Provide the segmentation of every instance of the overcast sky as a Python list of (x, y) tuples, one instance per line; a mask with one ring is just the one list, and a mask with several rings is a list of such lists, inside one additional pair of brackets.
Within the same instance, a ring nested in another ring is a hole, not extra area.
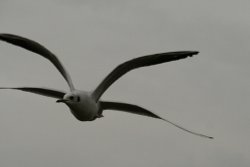
[[(117, 65), (125, 61), (139, 56), (161, 52), (184, 50), (198, 50), (200, 54), (191, 58), (151, 67), (139, 69), (129, 73), (123, 77), (109, 89), (101, 99), (128, 102), (142, 106), (170, 120), (195, 131), (214, 136), (215, 140), (210, 140), (191, 135), (176, 128), (162, 121), (115, 111), (104, 111), (104, 118), (91, 122), (80, 122), (76, 120), (65, 105), (55, 103), (56, 99), (49, 98), (19, 91), (1, 90), (0, 97), (0, 165), (7, 167), (19, 166), (24, 167), (41, 166), (52, 167), (56, 166), (121, 167), (135, 166), (152, 167), (180, 166), (191, 167), (233, 167), (237, 166), (246, 167), (250, 165), (250, 146), (249, 142), (250, 116), (249, 108), (250, 104), (250, 66), (250, 20), (249, 0), (241, 0), (237, 1), (227, 0), (208, 1), (202, 0), (156, 0), (152, 1), (140, 0), (104, 0), (100, 1), (92, 0), (56, 0), (52, 1), (48, 0), (39, 1), (29, 0), (0, 0), (0, 32), (17, 34), (38, 41), (57, 55), (71, 75), (76, 87), (85, 90), (91, 90)], [(0, 86), (41, 86), (69, 90), (63, 78), (52, 64), (43, 58), (20, 48), (1, 42), (0, 47)]]

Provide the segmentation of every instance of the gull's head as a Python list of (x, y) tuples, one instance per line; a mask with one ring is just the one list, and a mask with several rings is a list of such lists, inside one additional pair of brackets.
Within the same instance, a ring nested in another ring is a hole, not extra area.
[(77, 103), (81, 101), (81, 100), (79, 95), (75, 93), (68, 93), (64, 95), (63, 99), (60, 99), (55, 102), (59, 103), (61, 102), (64, 103), (68, 104)]

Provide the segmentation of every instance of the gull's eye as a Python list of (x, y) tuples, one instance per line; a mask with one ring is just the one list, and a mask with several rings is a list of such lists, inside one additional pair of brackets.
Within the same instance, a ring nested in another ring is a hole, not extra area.
[(72, 96), (70, 96), (69, 99), (72, 100), (75, 98)]
[(77, 96), (77, 102), (80, 102), (80, 98), (81, 97)]

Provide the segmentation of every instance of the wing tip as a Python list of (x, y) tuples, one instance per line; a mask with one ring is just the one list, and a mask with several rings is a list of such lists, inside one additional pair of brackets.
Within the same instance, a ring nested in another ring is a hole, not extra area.
[(8, 33), (0, 33), (0, 38), (1, 40), (14, 39), (23, 38), (20, 36)]
[(21, 38), (17, 36), (16, 35), (4, 33), (0, 33), (0, 40), (10, 43), (12, 42), (10, 41), (16, 40)]
[(7, 87), (0, 87), (0, 89), (10, 89)]
[(194, 56), (195, 55), (199, 54), (199, 51), (193, 51)]
[(199, 53), (199, 51), (188, 51), (189, 53), (189, 57), (192, 57), (194, 55), (198, 55)]
[(12, 35), (13, 34), (1, 33), (0, 32), (0, 37), (6, 37), (7, 35), (7, 37)]

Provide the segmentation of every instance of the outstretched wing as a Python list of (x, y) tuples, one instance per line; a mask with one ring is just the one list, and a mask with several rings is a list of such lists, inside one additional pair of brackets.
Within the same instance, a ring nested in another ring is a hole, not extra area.
[(163, 63), (177, 60), (187, 58), (199, 53), (196, 51), (179, 51), (177, 52), (170, 52), (157, 54), (145, 56), (137, 58), (131, 60), (121, 64), (114, 69), (111, 73), (104, 78), (104, 79), (97, 87), (93, 92), (93, 96), (97, 102), (101, 96), (108, 88), (108, 87), (123, 75), (128, 72), (134, 69), (141, 67), (150, 66)]
[(23, 48), (38, 54), (42, 56), (52, 62), (54, 65), (59, 71), (63, 76), (67, 82), (71, 90), (74, 90), (74, 87), (70, 76), (63, 66), (62, 64), (56, 56), (42, 45), (32, 40), (19, 36), (11, 34), (0, 34), (0, 40), (7, 42), (12, 44)]
[(163, 120), (175, 126), (176, 127), (181, 129), (187, 132), (198, 136), (207, 138), (212, 139), (214, 138), (212, 137), (198, 133), (194, 132), (182, 127), (182, 126), (176, 124), (155, 114), (148, 110), (136, 105), (124, 103), (116, 102), (114, 102), (100, 101), (100, 105), (102, 110), (117, 110), (131, 113), (141, 115), (155, 118)]
[(24, 91), (37, 94), (50, 97), (60, 99), (62, 99), (65, 94), (65, 92), (60, 91), (52, 89), (45, 88), (29, 87), (0, 87), (0, 89), (11, 89)]

